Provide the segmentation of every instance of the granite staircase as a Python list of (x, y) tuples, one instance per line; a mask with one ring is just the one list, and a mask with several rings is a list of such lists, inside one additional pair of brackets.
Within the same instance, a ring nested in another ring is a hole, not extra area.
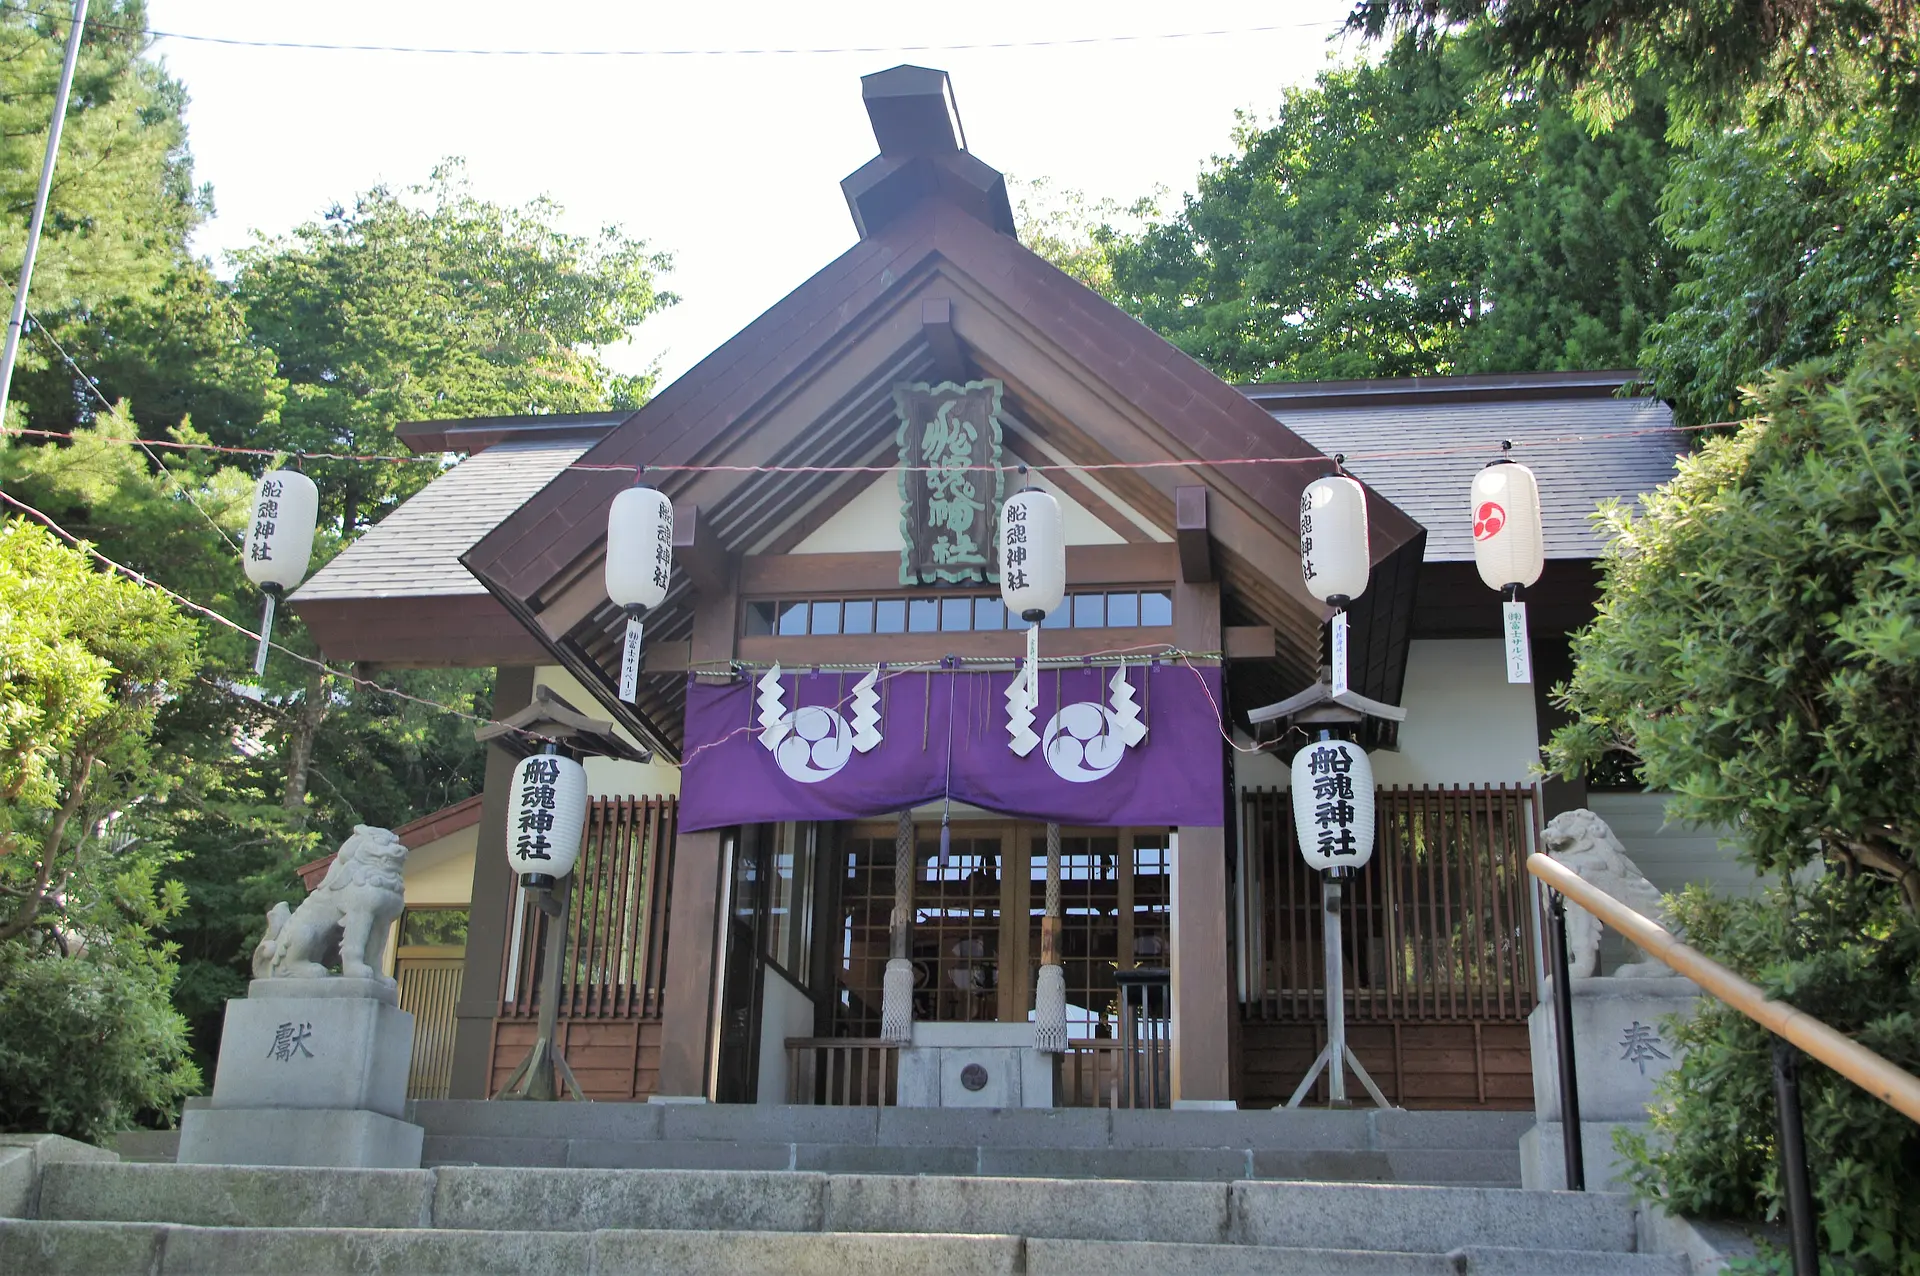
[[(28, 1154), (0, 1145), (0, 1216), (0, 1270), (9, 1273), (467, 1272), (556, 1273), (983, 1273), (1502, 1273), (1511, 1276), (1687, 1276), (1694, 1270), (1682, 1255), (1651, 1251), (1659, 1231), (1630, 1199), (1616, 1194), (1524, 1192), (1503, 1184), (1510, 1178), (1515, 1119), (1467, 1113), (937, 1112), (574, 1104), (419, 1104), (431, 1167), (415, 1171), (173, 1165), (135, 1162), (55, 1139)], [(128, 1141), (158, 1156), (163, 1140)]]

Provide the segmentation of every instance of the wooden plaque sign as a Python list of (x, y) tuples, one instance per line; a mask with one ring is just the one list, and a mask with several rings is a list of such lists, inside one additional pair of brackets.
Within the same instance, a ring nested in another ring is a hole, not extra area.
[(1002, 430), (999, 415), (1003, 386), (997, 379), (984, 381), (903, 384), (895, 387), (894, 396), (900, 424), (897, 436), (900, 476), (902, 551), (900, 580), (903, 585), (998, 582), (997, 539), (1005, 477), (1001, 469)]

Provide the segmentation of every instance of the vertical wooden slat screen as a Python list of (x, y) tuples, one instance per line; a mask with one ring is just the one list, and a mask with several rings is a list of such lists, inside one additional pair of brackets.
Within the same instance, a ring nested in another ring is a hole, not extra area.
[[(1523, 861), (1540, 840), (1537, 791), (1528, 785), (1382, 787), (1377, 791), (1375, 855), (1343, 894), (1343, 939), (1350, 1022), (1522, 1022), (1535, 1003), (1534, 903)], [(1298, 855), (1288, 791), (1256, 788), (1244, 792), (1243, 1017), (1249, 1021), (1318, 1022), (1325, 1020), (1320, 880)]]
[[(573, 873), (565, 922), (568, 927), (567, 959), (561, 983), (560, 1016), (568, 1021), (660, 1019), (677, 799), (670, 797), (639, 798), (628, 796), (591, 799), (581, 854)], [(503, 977), (500, 1017), (509, 1021), (537, 1016), (537, 995), (542, 980), (547, 918), (534, 908), (521, 909), (519, 933), (508, 938), (518, 946), (517, 979)]]
[(446, 1099), (451, 1079), (456, 1005), (459, 999), (465, 963), (463, 947), (441, 947), (401, 947), (396, 952), (395, 971), (399, 1007), (415, 1016), (414, 1045), (406, 1096), (415, 1099)]

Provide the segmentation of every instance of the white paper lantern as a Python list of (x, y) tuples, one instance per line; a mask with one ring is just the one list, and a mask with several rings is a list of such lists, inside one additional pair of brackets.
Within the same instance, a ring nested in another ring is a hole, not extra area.
[(1481, 578), (1492, 589), (1503, 590), (1510, 586), (1530, 586), (1538, 580), (1544, 567), (1544, 539), (1537, 483), (1532, 472), (1522, 464), (1502, 461), (1487, 466), (1474, 477), (1471, 490), (1475, 561)]
[(1350, 601), (1364, 594), (1369, 580), (1370, 556), (1365, 494), (1358, 481), (1342, 476), (1328, 476), (1316, 480), (1303, 491), (1300, 524), (1301, 566), (1307, 589), (1322, 602), (1338, 599)]
[(243, 548), (245, 574), (253, 584), (271, 593), (291, 590), (303, 580), (310, 562), (317, 518), (318, 492), (312, 480), (298, 471), (276, 470), (263, 474), (256, 487), (252, 515)]
[(1051, 494), (1029, 486), (1005, 500), (1001, 517), (999, 557), (1001, 591), (1008, 613), (1034, 624), (1061, 605), (1065, 597), (1066, 576), (1063, 520), (1059, 504)]
[(523, 758), (516, 768), (510, 785), (507, 819), (507, 846), (509, 861), (525, 886), (550, 886), (570, 873), (580, 852), (588, 804), (586, 773), (579, 762), (549, 752)]
[(671, 578), (673, 534), (673, 507), (668, 497), (656, 488), (633, 486), (615, 496), (609, 512), (604, 581), (610, 601), (632, 614), (658, 607), (665, 598)]
[(1295, 755), (1291, 769), (1292, 801), (1300, 852), (1307, 865), (1315, 869), (1343, 868), (1358, 869), (1371, 860), (1375, 819), (1375, 791), (1370, 761), (1363, 747), (1348, 741), (1326, 740), (1309, 743)]

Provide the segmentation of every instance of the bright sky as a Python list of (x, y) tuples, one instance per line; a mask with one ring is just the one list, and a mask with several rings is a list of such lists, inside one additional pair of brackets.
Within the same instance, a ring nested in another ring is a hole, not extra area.
[[(199, 180), (213, 184), (218, 212), (195, 246), (216, 259), (261, 231), (276, 235), (375, 184), (414, 185), (444, 156), (463, 156), (480, 197), (516, 204), (544, 193), (565, 207), (567, 228), (587, 232), (611, 221), (677, 258), (668, 285), (683, 302), (647, 324), (614, 363), (633, 371), (658, 358), (667, 377), (677, 376), (855, 241), (838, 181), (875, 154), (857, 77), (906, 61), (949, 70), (971, 151), (1007, 174), (1127, 202), (1159, 186), (1188, 191), (1208, 156), (1228, 150), (1236, 107), (1270, 115), (1286, 87), (1306, 82), (1334, 56), (1355, 57), (1358, 46), (1331, 42), (1350, 0), (1190, 0), (1180, 6), (1116, 0), (1097, 5), (981, 0), (962, 6), (748, 0), (667, 5), (574, 0), (506, 4), (485, 0), (331, 0), (326, 4), (262, 4), (255, 0), (150, 0), (153, 30), (249, 40), (502, 49), (876, 48), (882, 51), (773, 56), (501, 57), (257, 48), (162, 38), (155, 52), (192, 95), (188, 121)], [(906, 47), (1217, 31), (1237, 34), (992, 49), (919, 49)]]

